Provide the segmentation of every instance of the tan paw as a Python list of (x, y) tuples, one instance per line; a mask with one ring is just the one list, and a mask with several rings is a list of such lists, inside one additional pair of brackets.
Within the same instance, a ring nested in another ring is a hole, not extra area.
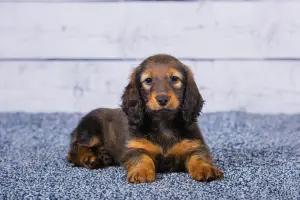
[(97, 168), (99, 164), (99, 161), (98, 160), (93, 153), (87, 153), (83, 155), (80, 158), (80, 162), (81, 162), (83, 167), (91, 169)]
[(206, 164), (201, 164), (203, 165), (195, 166), (191, 168), (190, 169), (189, 173), (192, 178), (193, 179), (197, 181), (211, 181), (219, 179), (224, 178), (224, 176), (223, 172), (219, 169), (210, 165)]
[(127, 174), (127, 181), (130, 183), (138, 184), (139, 183), (143, 183), (152, 182), (156, 180), (156, 174), (154, 170), (150, 169), (132, 169), (134, 170), (129, 170)]
[(87, 168), (92, 169), (99, 168), (101, 164), (101, 162), (99, 159), (91, 149), (92, 148), (75, 145), (74, 146), (72, 149), (72, 151), (68, 152), (67, 156), (67, 160), (73, 164), (73, 166), (78, 166)]
[(204, 160), (200, 159), (197, 155), (194, 155), (188, 160), (187, 165), (187, 170), (189, 174), (192, 178), (193, 179), (197, 181), (211, 181), (219, 179), (224, 178), (224, 176), (223, 172), (219, 169), (213, 166), (209, 163)]

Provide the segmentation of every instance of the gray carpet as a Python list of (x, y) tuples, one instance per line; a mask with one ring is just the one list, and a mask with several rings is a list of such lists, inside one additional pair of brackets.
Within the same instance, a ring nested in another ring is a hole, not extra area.
[(225, 180), (208, 183), (199, 183), (194, 181), (186, 174), (179, 173), (167, 174), (159, 174), (156, 182), (149, 184), (134, 185), (125, 183), (125, 174), (123, 169), (112, 167), (100, 170), (90, 170), (82, 168), (71, 167), (65, 160), (65, 155), (68, 149), (70, 131), (76, 125), (82, 114), (65, 114), (61, 113), (43, 114), (9, 113), (0, 113), (0, 199), (133, 199), (258, 199), (300, 199), (300, 115), (256, 115), (239, 112), (203, 114), (200, 118), (200, 123), (206, 139), (216, 159), (216, 165), (225, 172)]

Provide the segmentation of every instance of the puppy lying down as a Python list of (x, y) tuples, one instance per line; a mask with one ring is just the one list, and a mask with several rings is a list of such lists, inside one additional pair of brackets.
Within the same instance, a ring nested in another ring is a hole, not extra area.
[(172, 55), (158, 54), (147, 58), (137, 67), (132, 72), (130, 80), (123, 93), (121, 108), (117, 109), (101, 108), (93, 110), (83, 117), (71, 135), (70, 149), (67, 156), (68, 161), (77, 166), (93, 169), (111, 166), (124, 166), (127, 172), (127, 181), (131, 183), (139, 183), (152, 182), (156, 180), (156, 173), (163, 172), (187, 172), (192, 179), (199, 181), (209, 181), (223, 178), (223, 173), (213, 165), (213, 159), (198, 127), (197, 119), (203, 106), (204, 102), (195, 82), (191, 70)]

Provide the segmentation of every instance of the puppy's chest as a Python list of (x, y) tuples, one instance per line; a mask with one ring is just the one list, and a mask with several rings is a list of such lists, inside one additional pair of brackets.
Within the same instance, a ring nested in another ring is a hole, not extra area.
[(162, 149), (164, 154), (166, 154), (168, 151), (170, 149), (177, 143), (181, 140), (180, 139), (179, 134), (175, 131), (171, 129), (164, 128), (150, 135), (152, 136), (151, 140), (156, 144), (159, 145)]
[(181, 162), (180, 153), (185, 149), (181, 149), (177, 147), (180, 143), (182, 139), (181, 140), (180, 134), (170, 129), (163, 129), (165, 130), (155, 134), (155, 144), (162, 148), (162, 154), (157, 155), (156, 158), (155, 162), (156, 166), (156, 170), (159, 172), (167, 172), (182, 171), (184, 168), (184, 162)]

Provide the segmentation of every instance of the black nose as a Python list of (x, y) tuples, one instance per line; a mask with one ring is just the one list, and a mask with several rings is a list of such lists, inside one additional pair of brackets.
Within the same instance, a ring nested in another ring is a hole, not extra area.
[(160, 96), (156, 96), (156, 99), (159, 105), (164, 106), (168, 103), (169, 99), (169, 96), (165, 95), (158, 95)]

